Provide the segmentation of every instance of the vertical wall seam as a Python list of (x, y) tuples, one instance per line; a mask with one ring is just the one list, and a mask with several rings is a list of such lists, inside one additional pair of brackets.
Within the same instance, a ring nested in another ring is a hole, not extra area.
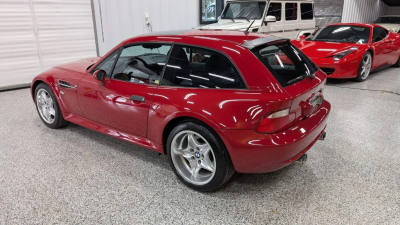
[(38, 35), (38, 29), (37, 27), (35, 14), (32, 0), (29, 0), (29, 4), (31, 12), (32, 20), (33, 24), (34, 32), (36, 43), (38, 54), (38, 56), (40, 64), (41, 69), (42, 73), (44, 71), (43, 62), (41, 51), (40, 43)]
[(91, 2), (92, 17), (94, 30), (95, 40), (96, 50), (96, 54), (98, 58), (100, 56), (99, 51), (98, 37), (97, 32), (96, 20), (95, 15), (94, 4), (94, 0), (90, 0)]

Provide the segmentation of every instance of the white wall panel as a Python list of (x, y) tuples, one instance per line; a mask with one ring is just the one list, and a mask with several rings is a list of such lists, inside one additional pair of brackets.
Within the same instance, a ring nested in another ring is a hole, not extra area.
[(342, 18), (342, 22), (347, 22), (366, 23), (370, 23), (374, 21), (379, 17), (386, 14), (386, 12), (389, 7), (385, 4), (379, 0), (345, 0), (344, 3)]
[(0, 3), (0, 79), (0, 87), (2, 87), (24, 83), (29, 83), (31, 80), (33, 75), (40, 73), (41, 69), (34, 31), (34, 24), (29, 3), (27, 0), (1, 0)]
[(149, 13), (149, 20), (151, 23), (153, 32), (159, 31), (187, 29), (195, 28), (199, 26), (199, 0), (94, 0), (94, 7), (99, 49), (100, 55), (104, 55), (123, 40), (149, 32), (145, 24), (144, 13)]
[(5, 89), (11, 86), (18, 86), (22, 84), (28, 84), (37, 74), (58, 64), (65, 63), (84, 58), (96, 56), (96, 50), (94, 30), (91, 6), (91, 0), (0, 0), (0, 89)]

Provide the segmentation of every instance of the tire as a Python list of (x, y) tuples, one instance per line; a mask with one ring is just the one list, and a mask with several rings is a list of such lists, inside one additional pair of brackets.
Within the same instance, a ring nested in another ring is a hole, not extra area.
[(207, 127), (191, 121), (184, 121), (173, 128), (167, 139), (166, 147), (169, 160), (172, 169), (178, 178), (187, 186), (195, 190), (203, 192), (215, 191), (231, 178), (235, 171), (228, 152), (222, 141), (214, 131)]
[(396, 67), (400, 67), (400, 55), (399, 58), (395, 64), (392, 66)]
[(356, 81), (361, 82), (365, 81), (368, 77), (370, 73), (372, 64), (372, 56), (370, 52), (366, 52), (363, 56), (358, 69), (358, 73), (356, 78), (355, 79)]
[(46, 126), (50, 128), (55, 129), (63, 127), (69, 123), (64, 119), (58, 103), (56, 98), (49, 86), (43, 83), (41, 83), (36, 87), (35, 92), (35, 102), (36, 108), (41, 119)]

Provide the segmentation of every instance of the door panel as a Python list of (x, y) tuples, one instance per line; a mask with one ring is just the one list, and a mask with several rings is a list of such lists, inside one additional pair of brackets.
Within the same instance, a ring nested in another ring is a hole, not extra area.
[[(78, 100), (84, 116), (89, 119), (99, 123), (125, 131), (131, 134), (140, 135), (138, 136), (146, 137), (147, 127), (147, 123), (149, 108), (153, 94), (158, 86), (154, 85), (149, 85), (134, 83), (106, 78), (105, 82), (101, 82), (88, 75), (81, 80), (78, 90)], [(139, 99), (131, 98), (132, 96), (143, 97), (145, 101), (139, 101)]]
[(284, 9), (285, 15), (284, 35), (285, 38), (295, 39), (300, 30), (299, 23), (299, 4), (296, 2), (287, 2), (283, 5), (285, 6), (285, 11)]

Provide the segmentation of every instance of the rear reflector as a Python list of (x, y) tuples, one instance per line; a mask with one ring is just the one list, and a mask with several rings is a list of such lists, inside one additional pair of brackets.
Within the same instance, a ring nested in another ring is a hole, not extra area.
[(296, 117), (296, 115), (294, 112), (292, 113), (289, 112), (289, 108), (284, 110), (278, 111), (270, 114), (263, 117), (259, 123), (256, 129), (257, 132), (262, 133), (275, 133), (280, 131), (290, 126), (294, 121)]

